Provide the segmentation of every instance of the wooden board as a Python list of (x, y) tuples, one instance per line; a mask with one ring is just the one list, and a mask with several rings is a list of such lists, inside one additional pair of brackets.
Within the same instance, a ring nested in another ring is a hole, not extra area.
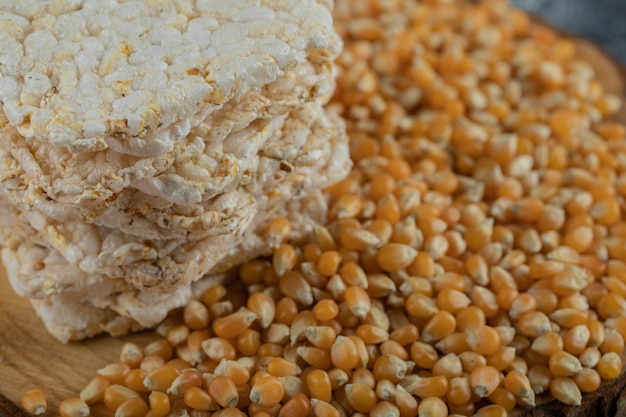
[[(15, 296), (6, 279), (4, 270), (0, 270), (0, 417), (27, 417), (18, 405), (22, 395), (26, 390), (37, 387), (45, 390), (48, 399), (50, 416), (57, 415), (57, 407), (61, 400), (76, 395), (95, 373), (97, 369), (110, 362), (115, 361), (123, 344), (130, 341), (143, 345), (155, 339), (155, 335), (148, 332), (115, 339), (110, 337), (102, 336), (88, 341), (63, 345), (48, 334), (26, 300)], [(576, 39), (581, 56), (594, 66), (606, 90), (624, 97), (626, 87), (626, 72), (612, 59), (591, 43)], [(92, 416), (111, 416), (103, 408), (92, 410)], [(591, 408), (601, 414), (585, 414), (585, 416), (605, 416), (599, 405)], [(616, 118), (626, 123), (626, 105)], [(593, 398), (602, 400), (602, 392), (598, 392)], [(529, 416), (538, 415), (531, 412), (523, 414)], [(626, 396), (623, 409), (626, 414)], [(622, 378), (621, 382), (626, 385), (626, 378)]]
[[(153, 333), (148, 332), (117, 338), (102, 336), (87, 341), (70, 343), (65, 346), (48, 334), (27, 300), (19, 297), (12, 290), (5, 275), (4, 269), (1, 269), (0, 278), (0, 417), (20, 417), (28, 415), (14, 404), (20, 404), (22, 394), (29, 389), (38, 388), (44, 390), (49, 404), (49, 416), (55, 416), (59, 401), (77, 395), (80, 390), (94, 375), (96, 370), (110, 362), (115, 361), (123, 344), (129, 341), (144, 345), (157, 338)], [(96, 410), (92, 415), (111, 415), (101, 410)]]

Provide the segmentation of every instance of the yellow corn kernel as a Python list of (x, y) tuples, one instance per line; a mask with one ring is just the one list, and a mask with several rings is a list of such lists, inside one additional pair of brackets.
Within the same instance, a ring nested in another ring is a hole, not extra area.
[(154, 417), (163, 417), (169, 413), (171, 409), (170, 399), (168, 395), (162, 392), (156, 391), (152, 391), (149, 396), (149, 401), (150, 409)]
[(335, 367), (346, 371), (355, 368), (359, 362), (360, 359), (357, 346), (351, 338), (338, 335), (330, 350), (330, 359)]
[(452, 334), (456, 326), (456, 321), (453, 315), (449, 312), (439, 310), (429, 320), (424, 327), (421, 337), (421, 340), (427, 343), (438, 341), (451, 334)]
[(185, 404), (190, 407), (196, 410), (203, 411), (207, 411), (216, 410), (218, 407), (216, 403), (210, 394), (206, 391), (201, 388), (193, 386), (185, 391), (183, 399)]
[(33, 415), (40, 415), (45, 413), (47, 409), (47, 402), (45, 396), (41, 390), (37, 389), (31, 389), (24, 393), (21, 400), (22, 407), (29, 413)]
[(310, 400), (314, 416), (317, 417), (341, 417), (341, 415), (337, 409), (337, 408), (330, 404), (326, 402), (314, 398)]
[(472, 388), (472, 392), (478, 397), (483, 398), (491, 395), (496, 388), (500, 385), (501, 377), (500, 371), (493, 367), (488, 365), (476, 367), (470, 374), (470, 384)]
[(420, 403), (418, 407), (418, 411), (419, 415), (427, 416), (432, 417), (446, 417), (448, 414), (448, 408), (445, 403), (441, 398), (431, 396), (423, 399)]
[(126, 401), (119, 406), (115, 413), (115, 417), (144, 417), (148, 411), (148, 407), (145, 401), (141, 398), (133, 398)]
[(570, 377), (582, 370), (582, 366), (578, 358), (571, 354), (567, 352), (563, 351), (559, 351), (550, 356), (548, 366), (550, 370), (555, 376), (560, 377)]
[(311, 404), (314, 397), (310, 399), (304, 394), (302, 392), (298, 392), (286, 402), (284, 404), (280, 409), (277, 417), (304, 417), (308, 416), (311, 411), (312, 406)]
[(535, 407), (535, 393), (531, 386), (528, 376), (516, 370), (512, 370), (507, 373), (504, 379), (504, 387), (516, 397), (519, 402), (529, 407)]
[(377, 399), (375, 391), (366, 385), (358, 383), (351, 383), (353, 384), (348, 384), (344, 387), (346, 398), (351, 406), (358, 412), (367, 413), (376, 405)]
[(135, 398), (139, 398), (139, 394), (131, 389), (121, 385), (114, 384), (106, 387), (103, 396), (103, 403), (109, 410), (114, 412), (118, 409), (120, 405), (128, 400)]
[(467, 344), (472, 350), (486, 356), (495, 353), (501, 345), (500, 334), (492, 327), (484, 325), (479, 325), (481, 326), (472, 327), (466, 331), (467, 337)]
[(550, 383), (550, 392), (554, 398), (555, 398), (559, 401), (569, 405), (580, 405), (582, 400), (582, 395), (580, 390), (576, 384), (571, 378), (559, 377), (554, 377)]
[(267, 376), (260, 379), (254, 383), (251, 389), (249, 397), (251, 401), (264, 407), (270, 407), (276, 405), (282, 400), (284, 393), (284, 388), (279, 379), (273, 376)]
[(62, 401), (59, 405), (59, 413), (61, 417), (85, 417), (90, 415), (90, 410), (88, 405), (83, 401), (79, 398), (70, 398)]
[(256, 314), (251, 311), (246, 309), (241, 310), (224, 317), (220, 317), (213, 321), (212, 326), (216, 336), (226, 339), (230, 339), (236, 337), (245, 331), (257, 318)]
[(601, 382), (601, 378), (599, 374), (596, 370), (588, 368), (583, 368), (582, 370), (572, 377), (572, 379), (576, 384), (581, 391), (587, 393), (596, 391), (600, 386)]
[(620, 375), (623, 366), (622, 361), (620, 357), (616, 352), (610, 352), (603, 355), (599, 361), (596, 368), (599, 374), (603, 379), (607, 380), (611, 380), (616, 378)]
[(88, 404), (93, 404), (98, 402), (103, 399), (104, 392), (106, 387), (110, 385), (110, 383), (104, 376), (97, 375), (82, 389), (79, 396), (81, 400), (82, 400)]
[(98, 375), (105, 377), (111, 384), (123, 384), (126, 376), (130, 372), (130, 368), (128, 365), (121, 363), (111, 363), (102, 368), (97, 371)]
[(449, 388), (449, 381), (444, 375), (419, 378), (408, 386), (405, 389), (420, 398), (435, 397), (445, 397)]

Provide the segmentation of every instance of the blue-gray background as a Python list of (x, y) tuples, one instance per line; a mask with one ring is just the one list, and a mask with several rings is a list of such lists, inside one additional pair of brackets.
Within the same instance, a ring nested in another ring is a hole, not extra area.
[(606, 51), (626, 66), (626, 0), (511, 0), (513, 4), (541, 17), (555, 26), (570, 34), (576, 34), (599, 44)]

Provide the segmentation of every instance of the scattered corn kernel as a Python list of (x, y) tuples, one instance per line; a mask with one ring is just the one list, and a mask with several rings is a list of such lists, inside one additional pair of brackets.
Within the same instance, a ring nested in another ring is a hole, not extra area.
[[(406, 0), (360, 2), (336, 0), (334, 13), (344, 44), (332, 106), (345, 118), (354, 167), (349, 177), (325, 190), (329, 205), (327, 222), (312, 226), (311, 240), (297, 244), (288, 238), (293, 224), (283, 216), (269, 220), (265, 233), (271, 255), (244, 263), (239, 269), (240, 280), (250, 290), (234, 300), (231, 287), (213, 286), (183, 309), (183, 317), (158, 326), (163, 339), (142, 348), (128, 344), (117, 362), (102, 369), (80, 395), (89, 404), (103, 401), (106, 407), (126, 416), (125, 404), (140, 404), (139, 392), (147, 390), (151, 416), (161, 417), (179, 410), (224, 417), (232, 415), (337, 417), (347, 415), (444, 417), (448, 415), (505, 416), (516, 406), (535, 407), (537, 395), (549, 392), (564, 404), (579, 405), (584, 394), (621, 375), (626, 332), (626, 223), (623, 211), (626, 189), (624, 125), (604, 120), (617, 109), (617, 97), (604, 93), (588, 64), (576, 61), (573, 45), (502, 2), (428, 1), (418, 3)], [(141, 374), (144, 390), (135, 384)]]
[(22, 397), (22, 407), (29, 413), (33, 415), (40, 415), (45, 413), (47, 409), (47, 402), (44, 394), (41, 390), (37, 389), (31, 389), (24, 393)]

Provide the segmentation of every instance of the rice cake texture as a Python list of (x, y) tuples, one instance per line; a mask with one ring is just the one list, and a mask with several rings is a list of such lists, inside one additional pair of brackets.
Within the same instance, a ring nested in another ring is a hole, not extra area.
[[(127, 189), (138, 189), (159, 199), (155, 209), (166, 211), (171, 205), (190, 206), (216, 197), (245, 178), (247, 169), (244, 161), (253, 150), (253, 142), (246, 141), (244, 136), (254, 129), (260, 130), (265, 125), (310, 101), (327, 102), (334, 89), (333, 55), (325, 50), (317, 50), (305, 61), (288, 70), (282, 78), (262, 87), (253, 89), (242, 96), (234, 98), (193, 128), (186, 136), (179, 139), (170, 153), (144, 157), (121, 154), (109, 148), (95, 152), (70, 153), (67, 149), (45, 143), (33, 137), (24, 137), (16, 127), (13, 133), (2, 135), (0, 143), (20, 164), (29, 178), (23, 183), (24, 192), (13, 196), (12, 203), (24, 209), (35, 207), (50, 217), (60, 221), (79, 221), (120, 228), (140, 236), (146, 233), (141, 223), (129, 221), (133, 213), (144, 211), (144, 205), (138, 208)], [(183, 237), (189, 231), (178, 221), (162, 222), (153, 228), (164, 235)], [(9, 124), (6, 116), (0, 115), (0, 125)]]
[(330, 10), (331, 2), (310, 0), (237, 0), (226, 3), (217, 0), (175, 1), (76, 0), (51, 2), (46, 0), (4, 0), (2, 4), (0, 34), (3, 45), (0, 97), (10, 123), (18, 128), (21, 134), (75, 152), (97, 151), (110, 148), (120, 153), (139, 156), (160, 155), (172, 151), (177, 141), (233, 97), (241, 96), (254, 87), (267, 84), (279, 78), (290, 65), (304, 60), (311, 49), (327, 48), (335, 36)]
[[(194, 281), (214, 267), (224, 253), (240, 242), (248, 225), (267, 215), (290, 200), (300, 198), (309, 192), (320, 189), (337, 181), (346, 175), (350, 167), (347, 142), (342, 121), (336, 116), (328, 115), (318, 103), (310, 103), (290, 114), (278, 132), (253, 157), (258, 159), (255, 179), (230, 191), (215, 201), (210, 201), (196, 207), (196, 211), (202, 210), (209, 215), (221, 218), (225, 230), (229, 225), (245, 216), (245, 226), (232, 231), (190, 239), (152, 240), (148, 233), (142, 238), (114, 229), (73, 222), (63, 223), (52, 220), (36, 210), (23, 210), (20, 216), (23, 222), (28, 222), (41, 236), (39, 240), (62, 255), (67, 262), (79, 267), (82, 271), (114, 278), (123, 278), (132, 289), (168, 288)], [(70, 280), (70, 284), (42, 279), (34, 272), (23, 275), (23, 279), (13, 280), (13, 285), (21, 296), (40, 297), (72, 290), (74, 280)], [(11, 162), (10, 155), (0, 149), (0, 162), (4, 167), (12, 166), (3, 173), (14, 181), (23, 177), (18, 164)], [(202, 231), (201, 219), (196, 219), (198, 229)], [(283, 152), (280, 159), (276, 154)]]
[[(168, 291), (157, 289), (134, 290), (122, 279), (105, 278), (97, 274), (87, 274), (69, 263), (54, 249), (46, 246), (39, 233), (21, 220), (19, 212), (4, 201), (0, 199), (0, 237), (4, 243), (1, 254), (9, 279), (16, 289), (25, 282), (25, 277), (35, 275), (44, 282), (61, 281), (70, 286), (72, 291), (49, 295), (43, 298), (30, 298), (31, 303), (50, 333), (63, 342), (90, 337), (103, 332), (116, 336), (154, 326), (164, 319), (171, 310), (184, 306), (193, 294), (197, 295), (209, 286), (228, 279), (232, 266), (261, 255), (268, 254), (270, 248), (265, 238), (266, 216), (259, 216), (239, 244), (225, 251), (220, 264), (214, 269), (226, 272), (208, 274), (193, 283), (189, 282)], [(310, 234), (315, 224), (322, 222), (326, 215), (326, 203), (322, 194), (318, 191), (298, 200), (290, 201), (271, 214), (287, 216), (293, 226), (289, 238), (297, 241)]]
[(236, 0), (224, 5), (215, 1), (74, 1), (10, 0), (0, 5), (0, 145), (0, 231), (2, 255), (11, 284), (19, 294), (28, 297), (51, 333), (61, 340), (78, 339), (105, 331), (115, 335), (156, 325), (170, 310), (182, 306), (189, 298), (193, 287), (223, 279), (225, 271), (269, 249), (262, 235), (268, 219), (278, 213), (286, 214), (303, 234), (326, 213), (320, 189), (345, 177), (351, 166), (343, 121), (323, 109), (334, 90), (334, 60), (342, 44), (331, 23), (332, 1), (297, 0), (271, 1)]

